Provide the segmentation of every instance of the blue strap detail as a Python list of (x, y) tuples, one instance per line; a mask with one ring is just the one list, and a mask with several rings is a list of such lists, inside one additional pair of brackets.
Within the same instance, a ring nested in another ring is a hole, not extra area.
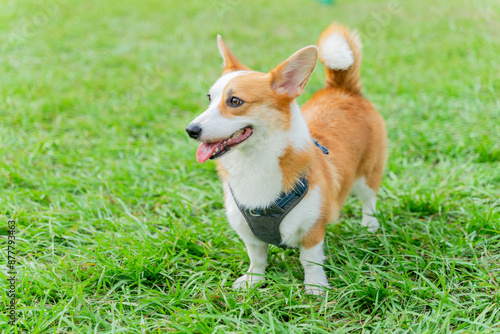
[(301, 197), (303, 193), (307, 191), (308, 187), (306, 186), (306, 182), (305, 177), (301, 177), (298, 181), (294, 186), (294, 189), (288, 193), (283, 193), (275, 200), (276, 206), (277, 204), (280, 208), (284, 209), (287, 204), (292, 201), (299, 197)]
[[(289, 203), (295, 200), (303, 195), (308, 189), (307, 182), (305, 177), (301, 177), (294, 186), (294, 189), (287, 193), (281, 193), (279, 197), (274, 202), (278, 207), (284, 210)], [(262, 209), (252, 209), (248, 212), (253, 216), (262, 216), (268, 214), (266, 208)]]
[(329, 154), (329, 152), (327, 148), (319, 144), (318, 140), (314, 139), (313, 140), (314, 142), (316, 146), (317, 146), (322, 150), (324, 154)]

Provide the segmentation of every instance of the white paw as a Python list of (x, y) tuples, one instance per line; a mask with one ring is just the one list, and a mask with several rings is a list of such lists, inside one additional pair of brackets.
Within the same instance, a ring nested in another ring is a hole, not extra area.
[(253, 286), (262, 281), (266, 279), (265, 278), (264, 275), (260, 274), (247, 274), (240, 277), (235, 281), (233, 285), (233, 289), (246, 289)]
[(314, 281), (308, 282), (309, 281), (304, 281), (306, 294), (311, 295), (321, 295), (325, 293), (325, 289), (330, 289), (330, 287), (327, 281), (323, 281), (319, 282)]
[(363, 216), (363, 218), (361, 224), (363, 226), (368, 228), (368, 231), (373, 233), (377, 231), (379, 227), (380, 226), (378, 221), (375, 217), (369, 216)]

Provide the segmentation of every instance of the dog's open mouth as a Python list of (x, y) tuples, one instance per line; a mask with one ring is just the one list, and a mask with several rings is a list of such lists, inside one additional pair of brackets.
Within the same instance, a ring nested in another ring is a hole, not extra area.
[(229, 137), (225, 139), (219, 141), (208, 143), (202, 142), (198, 148), (196, 155), (198, 162), (202, 163), (210, 159), (214, 159), (219, 157), (229, 152), (232, 148), (241, 143), (247, 139), (251, 136), (253, 132), (253, 128), (250, 126), (248, 126), (239, 130)]

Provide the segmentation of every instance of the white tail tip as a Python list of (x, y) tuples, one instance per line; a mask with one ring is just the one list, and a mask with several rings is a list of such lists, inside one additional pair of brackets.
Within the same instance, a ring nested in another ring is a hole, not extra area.
[(325, 65), (329, 68), (335, 70), (347, 70), (354, 62), (354, 56), (352, 50), (351, 50), (347, 41), (343, 35), (338, 32), (336, 32), (329, 36), (321, 43), (320, 48), (320, 55)]

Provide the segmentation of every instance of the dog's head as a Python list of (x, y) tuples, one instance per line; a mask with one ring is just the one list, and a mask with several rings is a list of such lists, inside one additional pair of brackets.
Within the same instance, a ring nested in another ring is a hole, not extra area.
[(225, 66), (221, 76), (209, 90), (209, 105), (208, 109), (192, 121), (186, 129), (189, 136), (201, 142), (197, 152), (197, 161), (202, 162), (220, 157), (233, 150), (252, 146), (252, 142), (257, 143), (259, 137), (268, 137), (274, 134), (285, 131), (290, 128), (291, 116), (291, 105), (297, 96), (301, 95), (317, 62), (318, 52), (316, 46), (308, 46), (296, 52), (286, 60), (268, 73), (264, 73), (253, 71), (241, 64), (231, 51), (227, 47), (218, 35), (217, 43)]

